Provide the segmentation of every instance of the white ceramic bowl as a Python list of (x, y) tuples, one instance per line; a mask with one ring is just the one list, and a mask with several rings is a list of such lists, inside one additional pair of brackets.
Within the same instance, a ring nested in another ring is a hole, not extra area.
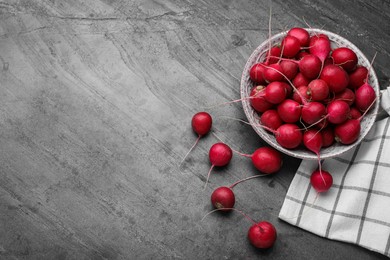
[[(253, 84), (249, 76), (250, 68), (256, 63), (264, 60), (269, 46), (269, 41), (271, 41), (271, 46), (279, 44), (287, 32), (283, 32), (278, 34), (277, 34), (257, 47), (248, 59), (242, 74), (240, 90), (241, 94), (243, 108), (247, 118), (258, 135), (271, 146), (286, 154), (297, 158), (317, 160), (317, 155), (303, 147), (301, 147), (294, 149), (287, 149), (280, 146), (276, 141), (275, 136), (262, 128), (259, 124), (259, 114), (251, 107), (249, 99), (246, 98), (250, 96), (250, 94)], [(320, 34), (324, 34), (328, 36), (331, 42), (332, 49), (339, 47), (347, 47), (353, 50), (357, 54), (359, 64), (369, 68), (369, 83), (374, 89), (378, 97), (379, 95), (379, 86), (377, 77), (374, 70), (370, 65), (370, 61), (365, 56), (354, 44), (340, 36), (331, 32), (320, 29), (310, 29), (306, 28), (310, 35)], [(335, 143), (331, 146), (321, 150), (321, 159), (335, 157), (350, 150), (361, 142), (373, 125), (379, 108), (379, 99), (361, 121), (361, 131), (358, 140), (352, 144), (346, 145)]]

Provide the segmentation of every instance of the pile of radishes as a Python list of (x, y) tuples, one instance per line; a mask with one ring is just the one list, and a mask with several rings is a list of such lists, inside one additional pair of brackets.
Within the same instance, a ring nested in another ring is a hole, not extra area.
[[(299, 147), (304, 147), (317, 155), (319, 167), (311, 175), (310, 182), (313, 188), (319, 193), (328, 191), (333, 183), (332, 175), (327, 171), (321, 169), (321, 149), (332, 145), (336, 142), (346, 145), (356, 142), (359, 136), (361, 128), (360, 122), (367, 112), (376, 101), (376, 93), (373, 88), (368, 82), (370, 68), (360, 65), (356, 53), (346, 46), (338, 47), (333, 49), (328, 36), (323, 34), (310, 35), (308, 31), (302, 28), (291, 28), (279, 44), (269, 47), (263, 59), (256, 63), (250, 68), (249, 75), (252, 87), (248, 98), (251, 106), (259, 116), (259, 126), (274, 134), (277, 142), (281, 147), (288, 149), (295, 149)], [(274, 243), (277, 236), (275, 227), (268, 221), (255, 222), (241, 211), (234, 208), (235, 198), (233, 187), (244, 181), (261, 176), (278, 172), (282, 165), (282, 157), (280, 152), (270, 147), (261, 147), (251, 154), (244, 154), (233, 150), (226, 144), (218, 141), (209, 148), (209, 159), (211, 166), (207, 175), (206, 186), (214, 167), (222, 167), (228, 165), (234, 153), (251, 158), (252, 165), (263, 174), (252, 176), (236, 182), (229, 186), (222, 186), (215, 189), (211, 195), (211, 202), (216, 211), (238, 211), (254, 224), (249, 228), (247, 236), (252, 245), (259, 248), (270, 248)], [(192, 117), (192, 128), (198, 136), (190, 151), (195, 147), (199, 140), (211, 130), (213, 120), (210, 114), (206, 112), (199, 112)]]

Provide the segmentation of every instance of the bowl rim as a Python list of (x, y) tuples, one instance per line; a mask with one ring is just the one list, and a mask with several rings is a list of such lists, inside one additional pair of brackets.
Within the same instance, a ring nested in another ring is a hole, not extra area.
[[(246, 116), (255, 132), (267, 143), (274, 148), (285, 154), (296, 158), (312, 160), (318, 160), (318, 156), (314, 153), (306, 149), (287, 149), (280, 146), (276, 141), (275, 136), (261, 127), (254, 125), (259, 123), (254, 119), (258, 119), (257, 113), (251, 106), (248, 97), (251, 83), (249, 77), (249, 71), (253, 64), (261, 60), (262, 55), (265, 55), (264, 49), (268, 49), (270, 42), (272, 46), (276, 43), (280, 43), (280, 40), (286, 35), (288, 31), (284, 31), (274, 35), (260, 44), (252, 53), (249, 57), (242, 73), (240, 85), (241, 102)], [(379, 97), (380, 90), (377, 76), (370, 62), (360, 49), (351, 42), (343, 37), (327, 30), (312, 28), (304, 28), (310, 35), (323, 34), (327, 35), (331, 41), (332, 44), (338, 44), (342, 41), (342, 45), (351, 49), (359, 56), (358, 64), (364, 64), (369, 69), (369, 83), (374, 89), (376, 96)], [(361, 129), (358, 140), (351, 144), (345, 145), (334, 143), (332, 146), (322, 149), (327, 152), (320, 153), (320, 159), (330, 158), (338, 156), (345, 153), (358, 145), (373, 127), (379, 108), (380, 99), (378, 98), (374, 105), (362, 120), (361, 122), (365, 127)]]

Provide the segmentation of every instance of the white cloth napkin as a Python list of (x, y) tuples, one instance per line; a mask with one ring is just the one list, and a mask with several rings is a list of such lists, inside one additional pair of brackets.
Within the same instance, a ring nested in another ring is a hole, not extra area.
[[(322, 168), (330, 172), (333, 177), (333, 184), (328, 192), (316, 196), (316, 191), (310, 186), (310, 173), (317, 168), (319, 162), (303, 160), (292, 181), (279, 214), (279, 218), (291, 224), (323, 237), (356, 244), (370, 250), (378, 252), (390, 257), (390, 118), (387, 117), (376, 122), (365, 139), (355, 149), (336, 158), (324, 160)], [(382, 93), (381, 104), (383, 110), (390, 114), (390, 87)]]

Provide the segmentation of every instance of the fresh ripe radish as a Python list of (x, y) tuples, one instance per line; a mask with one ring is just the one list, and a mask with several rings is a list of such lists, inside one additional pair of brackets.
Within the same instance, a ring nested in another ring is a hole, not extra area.
[(269, 65), (272, 64), (279, 62), (279, 57), (281, 57), (281, 50), (279, 46), (275, 46), (270, 49), (269, 56), (267, 56), (265, 64)]
[(266, 67), (263, 73), (263, 76), (266, 81), (266, 82), (283, 81), (284, 79), (283, 74), (283, 70), (280, 64), (276, 63), (272, 64), (270, 64), (270, 65)]
[(310, 129), (309, 129), (303, 133), (303, 143), (306, 148), (315, 153), (319, 157), (320, 150), (322, 147), (322, 136), (318, 130)]
[(325, 128), (329, 125), (329, 123), (326, 116), (324, 118), (319, 121), (319, 122), (314, 124), (314, 127), (320, 130), (324, 129)]
[(350, 108), (348, 104), (344, 101), (340, 100), (334, 100), (328, 104), (327, 109), (326, 107), (327, 113), (327, 118), (330, 123), (335, 124), (339, 124), (345, 122), (348, 118), (350, 114)]
[(282, 125), (276, 130), (274, 134), (276, 138), (276, 141), (283, 147), (289, 149), (293, 149), (297, 147), (301, 144), (302, 140), (302, 133), (300, 128), (295, 124), (294, 124), (287, 123)]
[(295, 37), (290, 35), (286, 35), (282, 41), (281, 43), (282, 55), (284, 57), (288, 58), (292, 58), (296, 56), (300, 50), (301, 48), (300, 41), (299, 39)]
[(286, 98), (287, 94), (287, 90), (285, 85), (287, 85), (287, 83), (278, 81), (275, 81), (268, 84), (264, 91), (265, 98), (269, 103), (274, 104), (278, 104), (280, 103)]
[(345, 71), (350, 72), (354, 70), (355, 69), (358, 62), (358, 58), (355, 52), (349, 48), (345, 47), (340, 47), (338, 48), (333, 50), (331, 54), (331, 56), (333, 59), (335, 65), (338, 65), (342, 67)]
[(376, 98), (376, 94), (372, 86), (371, 87), (368, 83), (364, 83), (363, 85), (356, 90), (355, 95), (355, 105), (359, 110), (363, 112), (366, 111), (375, 100)]
[(280, 103), (277, 107), (277, 113), (282, 121), (286, 123), (293, 123), (298, 122), (301, 116), (301, 108), (302, 110), (300, 103), (297, 102), (291, 99), (285, 99), (284, 101)]
[(294, 86), (298, 87), (297, 88), (301, 86), (307, 86), (310, 82), (310, 80), (304, 76), (300, 71), (295, 77), (292, 82)]
[(310, 36), (308, 32), (308, 31), (303, 28), (297, 27), (293, 28), (292, 28), (288, 31), (287, 35), (293, 36), (297, 38), (299, 40), (301, 48), (302, 47), (308, 47), (310, 42)]
[(323, 171), (317, 170), (312, 173), (310, 178), (310, 182), (312, 186), (318, 193), (322, 193), (328, 191), (332, 185), (333, 183), (333, 179), (332, 175), (329, 172), (322, 170)]
[(207, 175), (206, 186), (208, 182), (212, 169), (216, 166), (220, 167), (225, 166), (229, 163), (232, 157), (233, 153), (232, 154), (232, 149), (227, 145), (224, 143), (220, 142), (213, 145), (212, 145), (209, 151), (209, 158), (211, 165), (210, 169)]
[(306, 52), (308, 51), (302, 50), (297, 54), (296, 58), (297, 60), (301, 60), (304, 56), (310, 55), (310, 53)]
[(223, 186), (214, 190), (211, 196), (211, 202), (214, 207), (223, 211), (229, 211), (234, 207), (235, 201), (235, 197), (234, 193), (231, 188)]
[(326, 99), (329, 95), (329, 88), (327, 84), (324, 80), (318, 79), (314, 79), (309, 83), (307, 93), (311, 100), (316, 101), (322, 101)]
[(253, 153), (251, 157), (253, 165), (261, 172), (265, 174), (271, 174), (276, 172), (279, 171), (282, 165), (282, 157), (280, 153), (276, 150), (274, 148), (268, 147), (263, 147), (259, 148)]
[(297, 63), (293, 61), (289, 60), (283, 60), (280, 63), (281, 68), (282, 66), (282, 70), (286, 77), (290, 80), (291, 80), (297, 75), (298, 71), (299, 68)]
[(348, 86), (349, 82), (349, 77), (345, 70), (340, 67), (341, 66), (333, 65), (328, 65), (323, 68), (323, 69), (320, 75), (320, 79), (324, 80), (327, 83), (330, 90), (336, 93), (341, 92)]
[[(297, 91), (294, 91), (292, 98), (292, 99), (300, 104), (304, 104), (303, 103), (301, 96), (304, 97), (305, 100), (308, 101), (310, 100), (310, 96), (308, 94), (308, 87), (306, 86), (301, 86), (297, 88)], [(297, 93), (298, 91), (299, 93), (299, 94)]]
[(314, 79), (318, 77), (320, 73), (322, 66), (322, 62), (317, 56), (312, 54), (308, 54), (303, 57), (299, 62), (299, 69), (302, 74), (308, 79)]
[(363, 85), (366, 81), (366, 79), (368, 74), (368, 70), (366, 67), (358, 65), (356, 69), (352, 72), (349, 75), (349, 88), (354, 89), (356, 89)]
[(261, 221), (252, 225), (248, 231), (248, 238), (250, 242), (254, 247), (262, 249), (266, 249), (271, 247), (273, 246), (275, 242), (277, 237), (277, 233), (275, 227), (269, 222), (265, 221)]
[(263, 75), (265, 68), (264, 64), (260, 63), (256, 63), (251, 67), (249, 75), (251, 80), (255, 83), (258, 84), (264, 84), (266, 83), (264, 78)]
[(357, 119), (361, 117), (362, 114), (361, 113), (356, 107), (351, 107), (350, 110), (350, 114), (349, 118), (353, 119)]
[(341, 124), (336, 125), (334, 129), (335, 136), (335, 140), (343, 144), (348, 145), (354, 143), (358, 138), (361, 130), (360, 119), (348, 119), (348, 120)]
[(197, 112), (192, 118), (191, 123), (193, 131), (197, 134), (198, 134), (198, 136), (194, 144), (193, 145), (184, 157), (181, 163), (184, 162), (189, 153), (192, 151), (202, 137), (208, 133), (211, 129), (212, 125), (212, 118), (210, 114), (206, 112)]
[(326, 108), (323, 104), (319, 102), (313, 101), (303, 105), (301, 113), (301, 117), (304, 122), (310, 125), (313, 124), (317, 123), (325, 117), (326, 113)]
[(282, 125), (283, 122), (278, 113), (275, 109), (270, 109), (266, 111), (260, 116), (260, 123), (267, 127), (268, 128), (275, 130), (281, 125)]
[(309, 48), (309, 52), (314, 55), (316, 55), (323, 63), (327, 57), (328, 57), (331, 50), (330, 40), (329, 39), (326, 35), (321, 34), (319, 35), (315, 35), (310, 38)]
[(350, 107), (355, 101), (355, 94), (351, 89), (347, 88), (345, 90), (341, 92), (336, 94), (335, 96), (335, 100), (341, 100), (347, 102), (347, 103)]
[(260, 85), (255, 87), (251, 90), (250, 97), (250, 103), (254, 110), (260, 113), (264, 112), (271, 108), (274, 105), (270, 103), (265, 99), (264, 91), (265, 87)]
[(333, 127), (325, 127), (327, 128), (323, 128), (320, 132), (322, 136), (322, 147), (325, 148), (330, 146), (334, 143), (335, 139), (334, 132), (332, 128)]

